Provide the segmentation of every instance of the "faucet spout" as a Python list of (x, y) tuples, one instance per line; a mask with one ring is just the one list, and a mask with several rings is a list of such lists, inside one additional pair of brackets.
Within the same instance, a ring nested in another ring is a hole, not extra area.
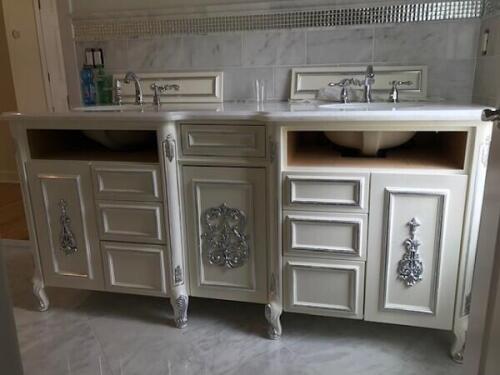
[(132, 81), (134, 82), (135, 86), (135, 103), (138, 105), (142, 105), (144, 102), (143, 97), (143, 93), (142, 88), (139, 77), (133, 72), (129, 71), (130, 72), (127, 72), (124, 79), (124, 83), (128, 84)]
[(373, 67), (373, 65), (368, 65), (366, 71), (364, 82), (364, 102), (367, 103), (372, 103), (373, 99), (372, 98), (372, 87), (375, 82), (375, 75)]

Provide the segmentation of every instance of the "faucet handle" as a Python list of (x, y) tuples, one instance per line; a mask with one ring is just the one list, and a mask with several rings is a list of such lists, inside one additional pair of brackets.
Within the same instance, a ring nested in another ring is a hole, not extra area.
[(153, 82), (150, 87), (154, 94), (153, 95), (153, 104), (156, 105), (160, 105), (161, 103), (161, 93), (165, 91), (165, 87), (158, 84), (157, 82)]
[(335, 86), (341, 87), (340, 96), (340, 102), (344, 103), (348, 103), (350, 101), (348, 88), (352, 85), (361, 86), (361, 82), (359, 80), (352, 78), (346, 78), (344, 79), (343, 79), (338, 82), (332, 82), (328, 83), (329, 88), (330, 87), (337, 87)]
[(408, 80), (409, 81), (405, 81), (393, 80), (388, 83), (392, 86), (391, 89), (389, 97), (389, 102), (396, 103), (400, 102), (399, 101), (399, 92), (398, 87), (401, 86), (409, 86), (413, 84), (413, 82)]

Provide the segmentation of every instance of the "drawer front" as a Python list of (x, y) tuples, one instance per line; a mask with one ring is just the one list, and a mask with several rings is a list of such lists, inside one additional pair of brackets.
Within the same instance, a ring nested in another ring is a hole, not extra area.
[(158, 166), (153, 164), (122, 165), (112, 164), (100, 164), (92, 166), (92, 172), (95, 195), (96, 199), (115, 200), (150, 201), (160, 201), (161, 198), (159, 178), (160, 174)]
[(106, 289), (112, 291), (132, 293), (137, 294), (158, 295), (167, 296), (166, 273), (167, 266), (166, 259), (166, 251), (164, 247), (156, 245), (134, 244), (107, 242), (101, 242), (101, 248), (105, 272)]
[(364, 275), (364, 261), (324, 261), (318, 262), (288, 257), (286, 261), (285, 286), (285, 307), (286, 311), (328, 316), (332, 316), (359, 319), (363, 319)]
[(337, 258), (356, 259), (366, 259), (367, 214), (352, 214), (322, 213), (298, 212), (286, 211), (284, 214), (285, 219), (284, 236), (284, 243), (285, 255), (291, 255), (295, 254), (322, 256), (333, 256)]
[(345, 174), (337, 173), (331, 174), (309, 173), (285, 174), (285, 185), (284, 204), (286, 208), (320, 211), (360, 212), (367, 213), (368, 196), (369, 174)]
[(182, 150), (184, 155), (223, 156), (258, 157), (265, 157), (266, 151), (266, 147), (265, 126), (246, 126), (224, 125), (191, 125), (185, 124), (181, 125), (182, 145)]
[(97, 206), (100, 237), (103, 240), (120, 241), (129, 242), (164, 243), (164, 238), (163, 209), (161, 203), (135, 202), (124, 202), (98, 201)]

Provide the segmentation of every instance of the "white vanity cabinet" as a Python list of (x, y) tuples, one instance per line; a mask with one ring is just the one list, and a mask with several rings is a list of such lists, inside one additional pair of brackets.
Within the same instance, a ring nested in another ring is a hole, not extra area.
[(373, 321), (443, 329), (452, 329), (459, 260), (460, 256), (467, 176), (463, 175), (373, 173), (371, 179), (367, 273), (365, 309), (365, 319)]
[(47, 284), (55, 286), (70, 287), (89, 289), (103, 289), (103, 273), (96, 222), (90, 168), (88, 162), (48, 161), (30, 161), (27, 169), (32, 205), (37, 231), (36, 231), (44, 277)]
[(187, 248), (189, 261), (190, 289), (193, 296), (263, 303), (267, 302), (267, 277), (266, 174), (264, 168), (234, 167), (211, 167), (183, 166), (183, 179)]

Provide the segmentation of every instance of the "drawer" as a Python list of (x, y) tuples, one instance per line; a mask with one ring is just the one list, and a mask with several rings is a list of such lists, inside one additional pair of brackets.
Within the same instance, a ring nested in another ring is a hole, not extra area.
[(152, 201), (161, 201), (161, 196), (159, 179), (160, 173), (158, 165), (150, 164), (132, 164), (122, 165), (114, 163), (112, 164), (98, 164), (92, 166), (92, 173), (95, 195), (96, 199), (113, 200)]
[(121, 241), (128, 242), (163, 243), (164, 239), (163, 211), (161, 203), (147, 202), (126, 202), (98, 201), (97, 206), (99, 231), (101, 240)]
[(285, 311), (311, 314), (316, 315), (332, 316), (359, 319), (363, 318), (364, 279), (365, 265), (363, 261), (324, 261), (318, 262), (296, 258), (286, 257), (285, 262), (286, 266), (285, 279)]
[(266, 145), (265, 126), (208, 125), (195, 125), (183, 124), (181, 127), (182, 149), (184, 155), (217, 156), (261, 157), (265, 157), (266, 151)]
[(320, 211), (358, 212), (366, 213), (368, 208), (369, 174), (319, 173), (287, 173), (285, 176), (284, 189), (284, 208)]
[(167, 266), (166, 260), (167, 255), (164, 247), (156, 245), (135, 244), (112, 242), (101, 242), (101, 249), (105, 273), (106, 290), (138, 294), (157, 295), (167, 296), (166, 272)]
[(358, 214), (344, 213), (346, 214), (318, 212), (314, 213), (308, 212), (302, 212), (284, 211), (284, 245), (285, 255), (300, 254), (310, 256), (334, 256), (338, 258), (365, 259), (366, 255), (367, 231), (367, 223), (368, 215), (364, 214)]

